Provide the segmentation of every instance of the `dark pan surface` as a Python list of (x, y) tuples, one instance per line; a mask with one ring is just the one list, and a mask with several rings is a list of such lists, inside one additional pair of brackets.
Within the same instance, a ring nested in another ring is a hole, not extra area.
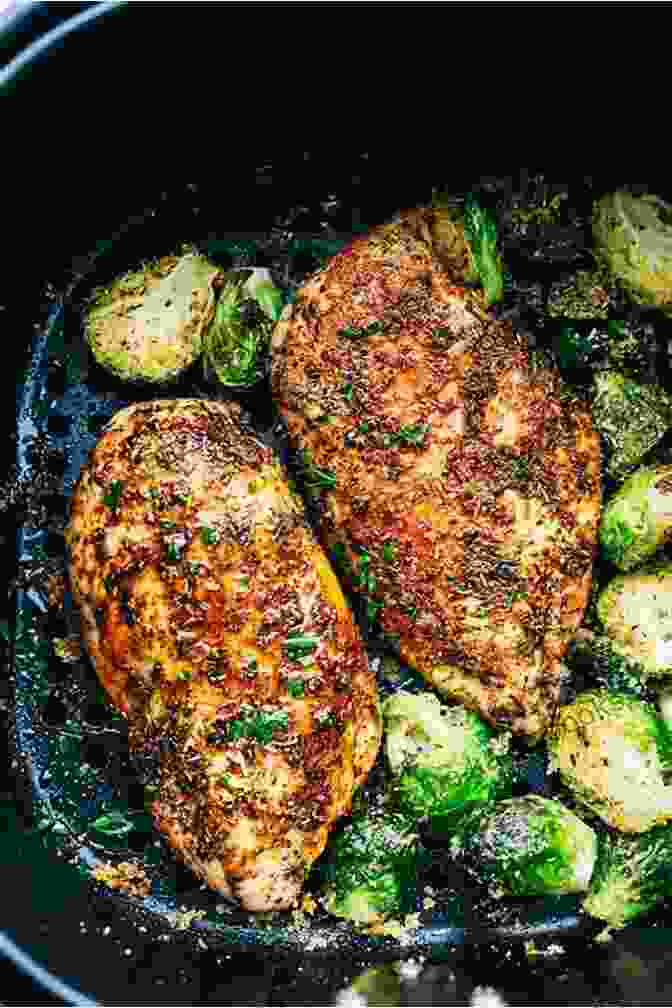
[[(116, 410), (133, 401), (127, 388), (105, 375), (89, 357), (82, 338), (81, 305), (92, 287), (154, 256), (180, 250), (183, 242), (192, 243), (226, 265), (269, 265), (289, 300), (297, 283), (357, 231), (365, 230), (399, 208), (428, 198), (439, 177), (411, 190), (362, 202), (357, 189), (326, 190), (280, 207), (274, 204), (261, 167), (250, 190), (256, 197), (253, 211), (224, 215), (214, 186), (187, 185), (162, 193), (153, 206), (98, 246), (61, 291), (52, 294), (48, 323), (37, 331), (18, 407), (19, 481), (33, 492), (18, 539), (20, 570), (17, 592), (15, 745), (31, 785), (34, 825), (43, 846), (72, 865), (73, 876), (90, 881), (95, 898), (113, 904), (139, 927), (169, 929), (180, 938), (207, 939), (208, 947), (269, 949), (318, 957), (404, 956), (462, 944), (595, 935), (600, 926), (581, 912), (577, 898), (566, 898), (519, 905), (495, 901), (471, 887), (427, 837), (426, 882), (435, 905), (425, 910), (419, 891), (418, 924), (396, 937), (375, 938), (358, 932), (323, 912), (256, 917), (230, 908), (178, 864), (153, 828), (145, 807), (142, 773), (129, 757), (123, 719), (110, 706), (85, 657), (69, 664), (55, 656), (52, 641), (77, 631), (77, 618), (68, 595), (60, 615), (48, 606), (48, 578), (63, 569), (62, 530), (73, 485), (103, 425)], [(144, 898), (112, 894), (90, 878), (97, 861), (136, 861), (151, 880), (151, 894)], [(240, 398), (261, 434), (273, 442), (291, 467), (292, 463), (265, 384)], [(419, 685), (412, 672), (391, 659), (380, 641), (369, 633), (370, 655), (379, 670), (381, 692)], [(518, 754), (518, 792), (552, 793), (555, 783), (546, 775), (543, 749)], [(547, 262), (536, 263), (525, 248), (508, 263), (517, 284), (548, 284), (554, 274)], [(217, 395), (196, 366), (169, 394)], [(585, 207), (594, 191), (590, 180), (580, 180), (578, 199)], [(372, 184), (365, 157), (357, 170), (356, 183)], [(586, 251), (578, 243), (569, 264), (574, 265)], [(379, 765), (370, 778), (373, 793), (383, 769)], [(134, 398), (146, 398), (156, 393), (140, 390)]]

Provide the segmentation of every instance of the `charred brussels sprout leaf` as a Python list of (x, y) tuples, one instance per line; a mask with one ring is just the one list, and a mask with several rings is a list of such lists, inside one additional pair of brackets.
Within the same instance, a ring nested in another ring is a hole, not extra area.
[(504, 288), (503, 266), (497, 248), (497, 231), (494, 219), (470, 193), (465, 200), (464, 209), (464, 224), (465, 234), (470, 245), (474, 264), (485, 293), (486, 305), (501, 300)]
[(587, 913), (618, 929), (668, 899), (672, 888), (672, 826), (660, 826), (639, 837), (627, 837), (604, 833), (599, 840), (597, 861), (589, 891), (582, 904)]
[(321, 873), (326, 906), (331, 913), (362, 925), (379, 924), (389, 917), (402, 915), (416, 909), (419, 858), (418, 839), (412, 822), (399, 813), (357, 814), (333, 836)]
[(383, 718), (386, 735), (386, 755), (392, 773), (394, 798), (401, 810), (415, 817), (429, 815), (438, 818), (451, 815), (470, 803), (511, 795), (512, 769), (508, 736), (498, 736), (477, 714), (462, 707), (449, 707), (429, 692), (415, 694), (399, 691), (384, 702)]
[(666, 773), (671, 767), (672, 740), (666, 725), (653, 706), (627, 693), (606, 689), (597, 689), (580, 694), (573, 703), (560, 708), (548, 740), (552, 764), (578, 803), (614, 828), (625, 833), (642, 833), (672, 818), (672, 788), (666, 784)]
[(593, 830), (558, 801), (535, 795), (528, 795), (472, 808), (461, 817), (451, 839), (450, 848), (454, 856), (463, 860), (468, 870), (481, 882), (494, 890), (518, 898), (548, 895), (562, 895), (585, 891), (588, 887), (596, 858), (597, 838)]

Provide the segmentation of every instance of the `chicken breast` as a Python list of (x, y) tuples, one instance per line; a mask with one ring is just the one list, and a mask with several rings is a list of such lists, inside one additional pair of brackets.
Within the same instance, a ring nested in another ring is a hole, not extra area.
[(406, 660), (443, 694), (478, 711), (491, 723), (536, 740), (545, 733), (558, 699), (562, 657), (570, 636), (581, 621), (590, 587), (601, 495), (599, 441), (586, 406), (569, 395), (556, 372), (538, 364), (522, 336), (487, 313), (478, 294), (457, 286), (443, 259), (438, 211), (422, 209), (409, 212), (357, 239), (306, 282), (276, 328), (273, 340), (273, 389), (295, 445), (302, 450), (307, 482), (320, 497), (322, 542), (331, 549), (351, 587), (368, 595), (368, 609)]
[(84, 640), (101, 682), (129, 721), (131, 746), (137, 753), (157, 757), (160, 769), (159, 792), (152, 810), (157, 826), (188, 865), (211, 886), (253, 911), (295, 906), (306, 871), (325, 846), (330, 827), (350, 806), (353, 789), (364, 780), (377, 754), (381, 732), (375, 684), (358, 631), (334, 573), (306, 523), (302, 503), (291, 490), (272, 451), (241, 426), (236, 406), (187, 399), (142, 403), (119, 412), (107, 426), (76, 486), (67, 533), (72, 591), (81, 611)]

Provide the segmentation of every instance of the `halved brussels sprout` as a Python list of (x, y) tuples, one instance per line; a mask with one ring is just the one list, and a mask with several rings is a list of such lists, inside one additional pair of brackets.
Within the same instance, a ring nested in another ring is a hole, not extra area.
[(648, 451), (656, 445), (672, 424), (672, 415), (669, 398), (661, 386), (638, 383), (614, 371), (599, 371), (594, 378), (594, 396), (592, 406), (592, 414), (595, 425), (605, 440), (610, 451), (607, 467), (609, 473), (615, 477), (623, 477), (634, 469)]
[(94, 356), (101, 365), (116, 376), (129, 382), (167, 383), (179, 377), (201, 354), (203, 336), (214, 316), (216, 296), (214, 282), (219, 270), (207, 258), (189, 252), (181, 257), (166, 256), (118, 279), (110, 285), (96, 290), (85, 312), (85, 328), (87, 340)]
[(614, 278), (620, 282), (634, 301), (639, 304), (658, 308), (667, 314), (672, 313), (672, 205), (650, 193), (637, 195), (622, 189), (604, 196), (595, 204), (592, 221), (595, 253)]
[(672, 675), (672, 564), (658, 563), (644, 567), (632, 574), (617, 576), (601, 591), (597, 605), (597, 613), (611, 641), (614, 650), (641, 667), (645, 676), (661, 677)]
[(664, 543), (672, 531), (672, 466), (641, 467), (628, 478), (618, 492), (609, 502), (602, 514), (600, 526), (600, 541), (603, 551), (610, 561), (624, 571), (631, 570), (650, 558)]

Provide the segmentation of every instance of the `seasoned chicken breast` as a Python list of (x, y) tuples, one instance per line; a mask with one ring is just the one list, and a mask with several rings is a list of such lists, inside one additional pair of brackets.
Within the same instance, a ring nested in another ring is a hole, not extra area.
[(354, 788), (365, 779), (380, 745), (380, 724), (375, 684), (358, 631), (334, 573), (306, 523), (302, 503), (290, 489), (272, 451), (241, 427), (236, 406), (189, 399), (142, 403), (119, 412), (108, 425), (75, 487), (67, 536), (72, 590), (82, 614), (84, 640), (101, 682), (129, 721), (131, 747), (138, 753), (158, 756), (161, 778), (153, 812), (157, 826), (188, 865), (211, 886), (253, 911), (295, 906), (307, 869), (324, 848), (333, 821), (349, 809)]
[(556, 372), (538, 365), (522, 336), (488, 315), (478, 294), (457, 286), (443, 255), (439, 210), (414, 210), (356, 240), (304, 284), (274, 332), (273, 390), (295, 444), (302, 450), (307, 482), (320, 497), (322, 541), (333, 550), (350, 585), (369, 597), (368, 609), (409, 662), (440, 692), (479, 711), (489, 722), (536, 740), (545, 733), (558, 698), (562, 656), (568, 640), (582, 618), (590, 586), (601, 492), (599, 441), (586, 406), (569, 395)]

